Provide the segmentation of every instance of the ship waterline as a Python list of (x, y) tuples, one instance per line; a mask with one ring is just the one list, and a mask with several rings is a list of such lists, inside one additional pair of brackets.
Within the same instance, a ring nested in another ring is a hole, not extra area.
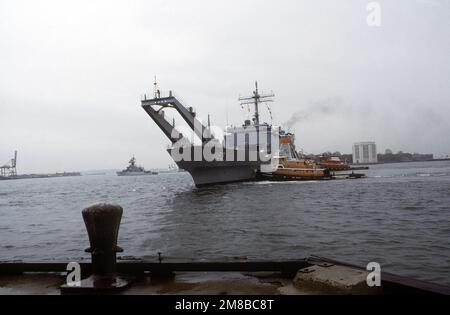
[(209, 162), (197, 161), (199, 162), (193, 161), (190, 162), (182, 161), (177, 163), (178, 166), (190, 173), (196, 186), (199, 187), (211, 184), (219, 184), (232, 182), (247, 181), (255, 179), (258, 173), (259, 162), (242, 162), (241, 163), (222, 161)]

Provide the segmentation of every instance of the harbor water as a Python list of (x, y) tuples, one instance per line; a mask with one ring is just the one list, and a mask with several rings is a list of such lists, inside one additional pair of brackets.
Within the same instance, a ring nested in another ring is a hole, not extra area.
[(90, 256), (83, 251), (89, 244), (81, 212), (83, 208), (98, 202), (112, 202), (120, 204), (124, 209), (118, 244), (124, 248), (124, 256), (158, 255), (199, 257), (244, 256), (261, 259), (303, 258), (313, 254), (363, 266), (373, 261), (381, 263), (381, 270), (450, 286), (450, 161), (371, 165), (367, 179), (299, 182), (263, 182), (237, 183), (196, 189), (188, 173), (162, 173), (158, 175), (125, 177), (116, 176), (114, 172), (102, 175), (87, 175), (76, 177), (0, 181), (0, 260), (82, 259)]

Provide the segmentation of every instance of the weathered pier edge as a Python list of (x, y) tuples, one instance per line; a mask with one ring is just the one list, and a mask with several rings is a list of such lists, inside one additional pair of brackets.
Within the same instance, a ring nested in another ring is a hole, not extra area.
[[(276, 273), (281, 278), (291, 279), (294, 287), (306, 294), (441, 294), (450, 295), (450, 287), (393, 275), (382, 272), (381, 287), (369, 287), (365, 282), (368, 272), (361, 267), (316, 256), (297, 260), (282, 260), (276, 261), (250, 260), (245, 257), (209, 258), (211, 259), (166, 257), (158, 252), (158, 256), (132, 257), (128, 256), (116, 258), (116, 253), (123, 251), (117, 244), (118, 233), (123, 210), (119, 205), (98, 204), (83, 210), (83, 217), (89, 237), (90, 247), (85, 250), (91, 254), (91, 261), (83, 260), (78, 262), (81, 268), (81, 280), (79, 286), (61, 285), (60, 290), (61, 294), (111, 294), (125, 290), (136, 281), (146, 278), (157, 281), (163, 279), (176, 282), (176, 273), (195, 272), (245, 272), (249, 273), (268, 272)], [(66, 273), (69, 261), (56, 261), (10, 261), (0, 262), (0, 276), (15, 276), (20, 277), (30, 273)]]

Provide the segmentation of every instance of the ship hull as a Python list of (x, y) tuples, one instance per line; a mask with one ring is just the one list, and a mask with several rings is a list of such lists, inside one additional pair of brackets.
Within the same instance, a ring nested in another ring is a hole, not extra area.
[(258, 164), (254, 163), (224, 162), (195, 162), (197, 161), (187, 162), (183, 161), (176, 164), (181, 168), (188, 172), (192, 176), (195, 186), (200, 187), (210, 185), (244, 181), (250, 181), (256, 178), (256, 176), (258, 169)]
[(193, 179), (196, 186), (199, 187), (205, 186), (213, 184), (222, 184), (235, 182), (248, 181), (252, 180), (256, 178), (256, 170), (251, 168), (247, 166), (235, 166), (231, 167), (217, 167), (199, 168), (195, 168), (189, 172)]
[[(223, 184), (235, 182), (250, 181), (255, 180), (262, 164), (261, 161), (255, 161), (249, 160), (249, 151), (245, 156), (245, 161), (238, 161), (234, 159), (230, 161), (226, 158), (228, 152), (224, 151), (221, 160), (206, 161), (203, 157), (200, 161), (188, 160), (175, 161), (179, 169), (186, 171), (190, 174), (196, 187), (199, 187), (218, 184)], [(191, 157), (195, 157), (194, 152), (199, 147), (191, 147)], [(174, 158), (173, 148), (170, 148), (166, 151)], [(239, 156), (237, 152), (230, 151), (229, 154), (234, 157)]]

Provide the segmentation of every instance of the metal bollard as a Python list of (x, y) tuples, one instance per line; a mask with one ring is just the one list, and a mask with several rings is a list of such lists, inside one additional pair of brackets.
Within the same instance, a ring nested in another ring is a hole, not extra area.
[(118, 233), (123, 210), (122, 206), (107, 204), (97, 204), (83, 210), (82, 213), (88, 234), (90, 243), (90, 247), (85, 251), (91, 253), (92, 261), (92, 274), (94, 278), (94, 284), (107, 285), (111, 285), (115, 283), (117, 274), (116, 267), (116, 253), (124, 250), (117, 246)]
[(86, 293), (90, 292), (95, 293), (100, 293), (103, 291), (112, 291), (124, 288), (128, 285), (128, 281), (118, 276), (116, 262), (116, 253), (124, 250), (117, 245), (118, 235), (123, 209), (120, 205), (102, 203), (91, 206), (83, 210), (82, 214), (89, 237), (90, 247), (85, 250), (91, 254), (91, 259), (92, 275), (88, 278), (81, 281), (80, 286), (76, 287), (70, 287), (66, 285), (61, 287), (62, 293)]
[(118, 232), (123, 211), (122, 207), (118, 205), (102, 204), (98, 204), (87, 208), (82, 211), (83, 217), (89, 237), (90, 245), (91, 246), (84, 251), (91, 253), (92, 259), (92, 271), (93, 275), (105, 281), (109, 279), (114, 280), (117, 274), (116, 269), (116, 253), (124, 250), (117, 245)]

